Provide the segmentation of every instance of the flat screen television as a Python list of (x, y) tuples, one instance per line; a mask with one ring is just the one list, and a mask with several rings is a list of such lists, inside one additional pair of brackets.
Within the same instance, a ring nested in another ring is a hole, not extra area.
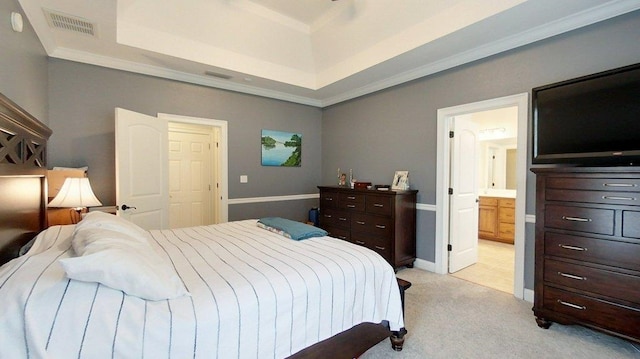
[(620, 68), (532, 89), (533, 125), (533, 153), (532, 164), (560, 164), (604, 166), (640, 165), (640, 63)]

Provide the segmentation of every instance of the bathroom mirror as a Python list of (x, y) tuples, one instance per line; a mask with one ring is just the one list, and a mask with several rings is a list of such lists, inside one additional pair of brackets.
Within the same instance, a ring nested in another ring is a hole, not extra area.
[(479, 163), (480, 173), (480, 179), (479, 188), (484, 189), (505, 190), (503, 189), (516, 190), (516, 167), (517, 149), (515, 144), (504, 144), (499, 142), (487, 141), (481, 141), (480, 159)]

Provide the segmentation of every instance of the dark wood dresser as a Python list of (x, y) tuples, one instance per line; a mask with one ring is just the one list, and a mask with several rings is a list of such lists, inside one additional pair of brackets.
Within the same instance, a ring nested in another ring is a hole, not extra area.
[(416, 204), (417, 190), (397, 191), (386, 191), (359, 189), (337, 186), (318, 186), (320, 193), (320, 227), (328, 231), (331, 236), (364, 246), (377, 252), (383, 257), (395, 268), (403, 266), (412, 267), (416, 257)]
[(535, 293), (533, 310), (539, 327), (548, 328), (552, 321), (564, 324), (581, 324), (640, 343), (640, 167), (594, 168), (572, 168), (532, 169), (536, 176)]

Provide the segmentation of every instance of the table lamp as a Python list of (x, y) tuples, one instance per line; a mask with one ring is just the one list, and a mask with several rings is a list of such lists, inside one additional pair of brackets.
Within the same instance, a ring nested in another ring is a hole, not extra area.
[[(66, 178), (58, 194), (53, 198), (49, 204), (49, 207), (71, 208), (72, 223), (78, 223), (81, 217), (80, 213), (84, 208), (96, 206), (101, 206), (102, 204), (96, 197), (93, 192), (88, 178), (85, 177), (81, 178)], [(72, 214), (75, 210), (76, 215)]]

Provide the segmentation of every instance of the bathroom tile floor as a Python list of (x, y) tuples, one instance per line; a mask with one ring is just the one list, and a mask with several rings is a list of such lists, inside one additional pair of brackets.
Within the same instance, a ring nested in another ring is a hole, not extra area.
[(510, 244), (486, 240), (479, 239), (478, 246), (478, 262), (451, 275), (461, 279), (512, 294), (513, 294), (514, 276), (514, 246)]

